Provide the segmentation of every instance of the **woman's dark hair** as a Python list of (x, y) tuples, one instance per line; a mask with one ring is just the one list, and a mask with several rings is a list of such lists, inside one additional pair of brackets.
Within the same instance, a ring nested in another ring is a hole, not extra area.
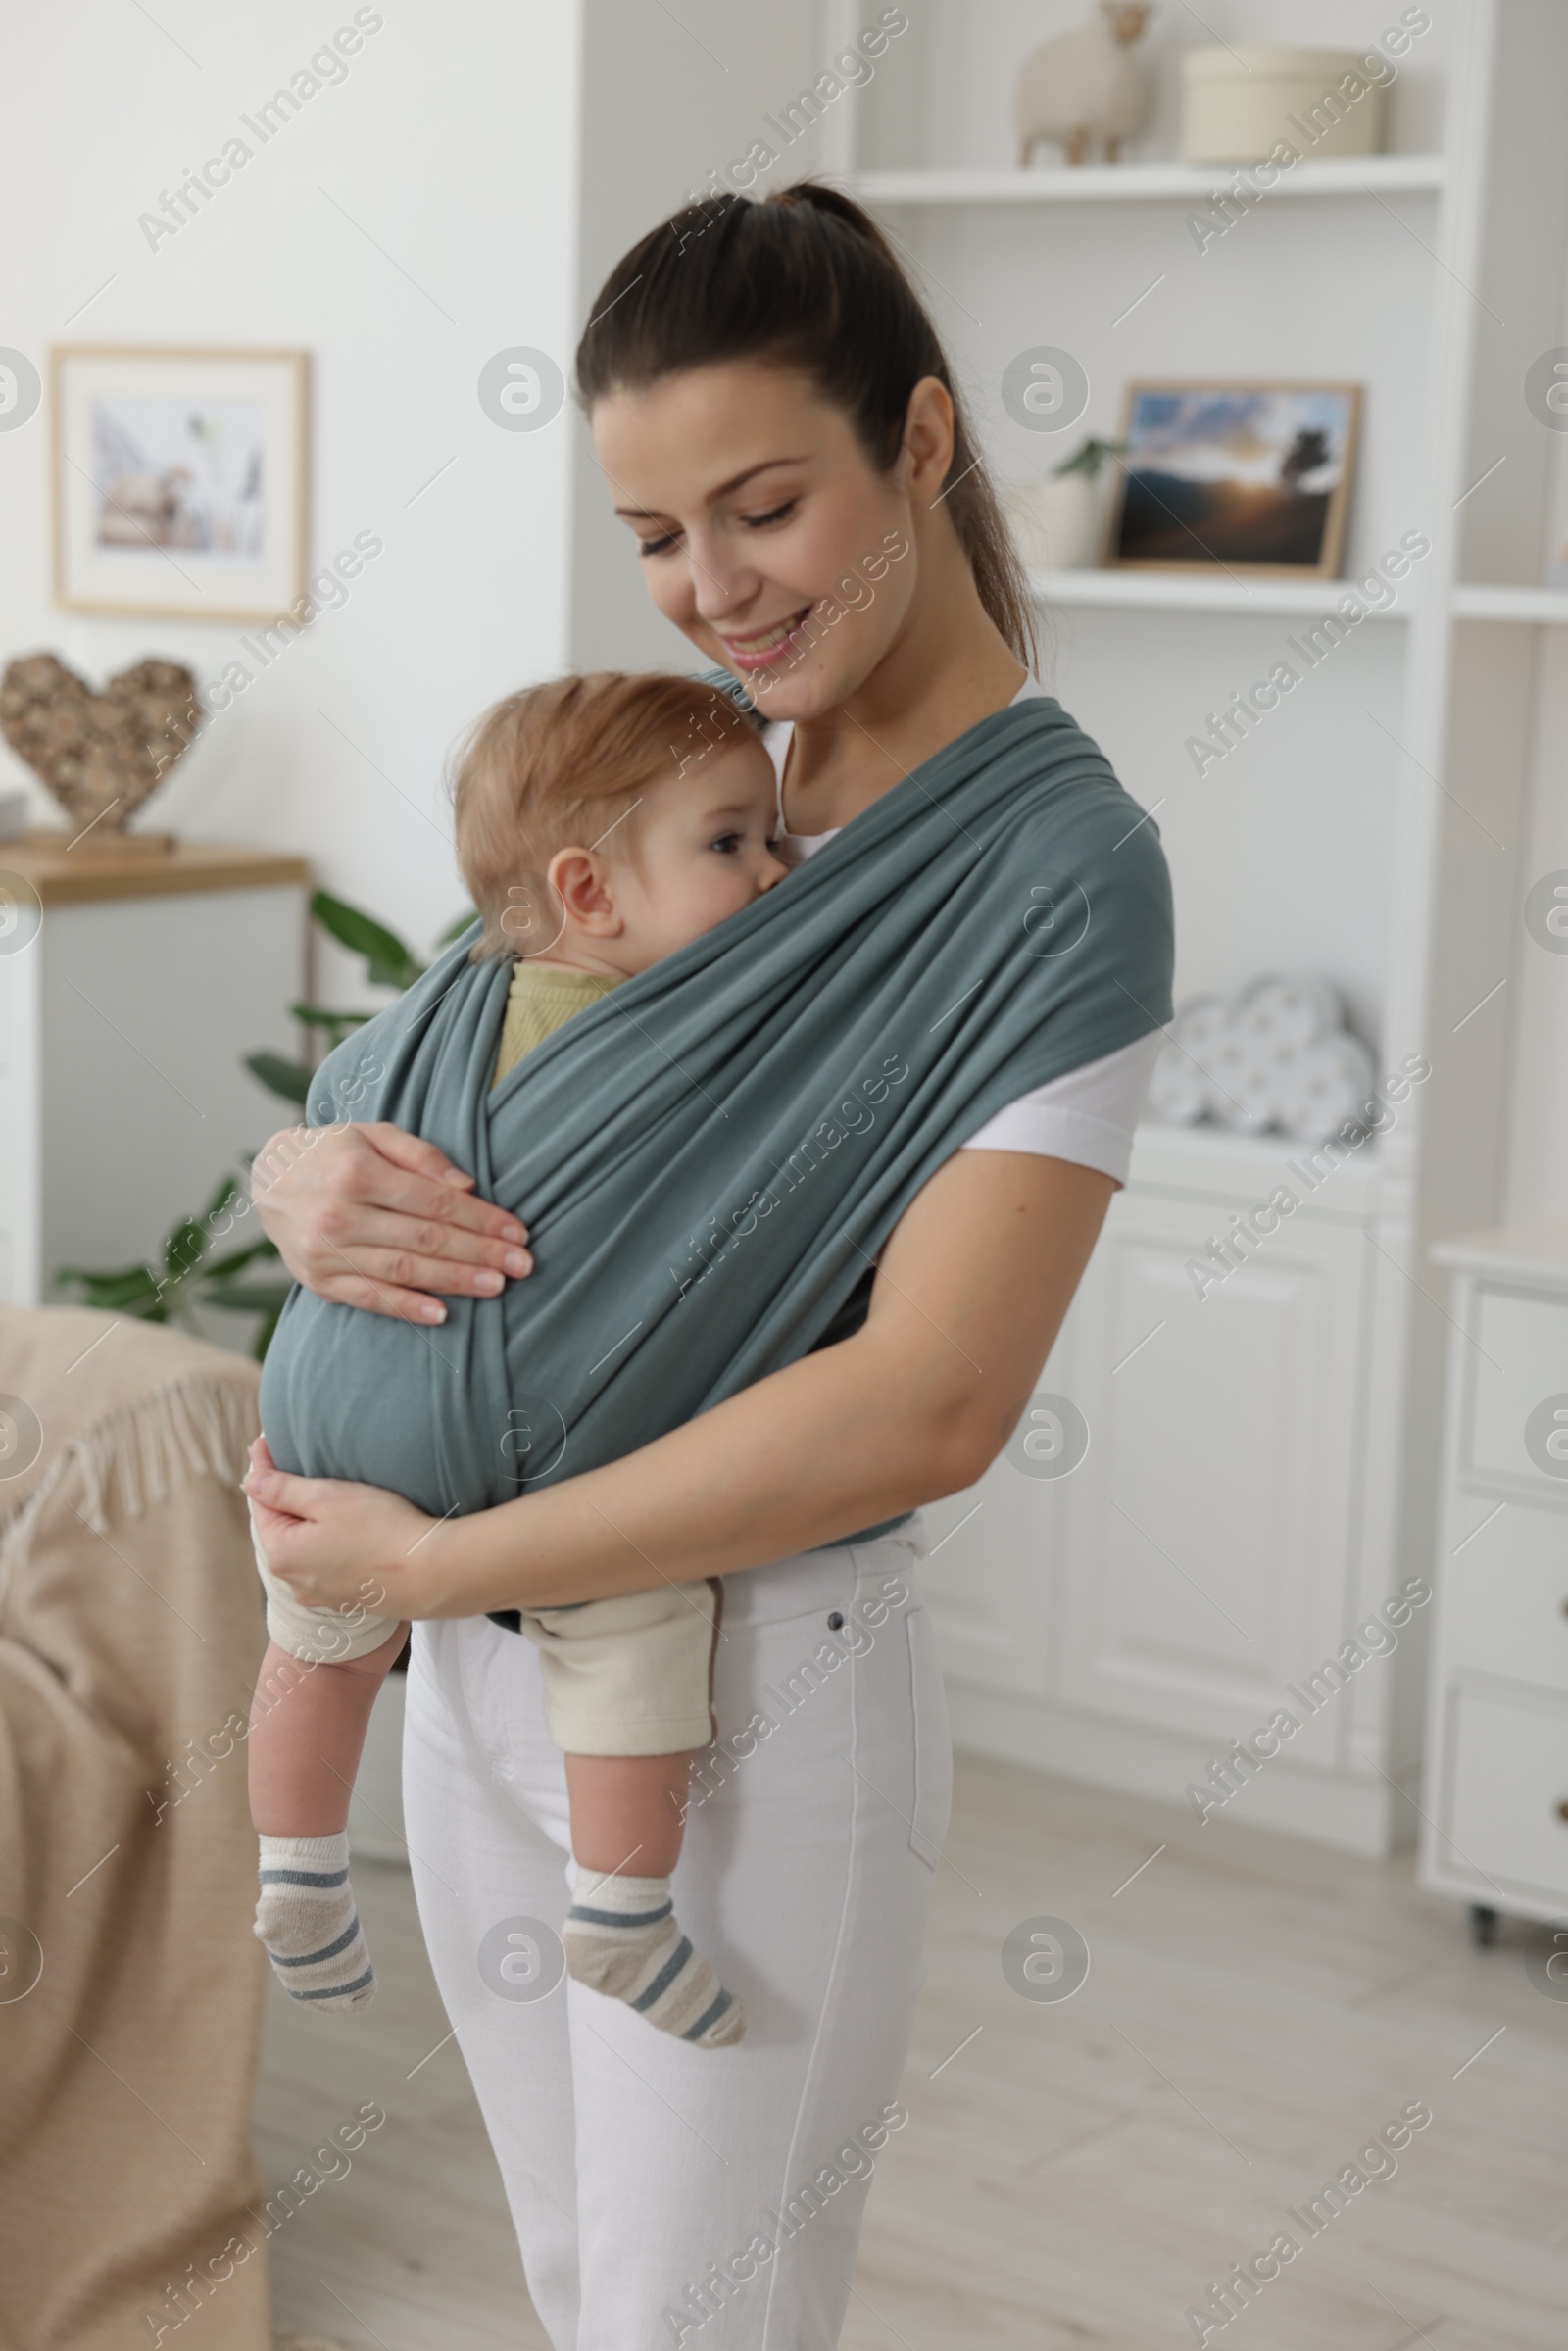
[(923, 377), (936, 377), (954, 397), (955, 436), (946, 499), (984, 609), (1017, 658), (1032, 668), (1037, 648), (1027, 584), (936, 330), (891, 247), (869, 216), (839, 191), (808, 179), (758, 202), (736, 194), (701, 200), (676, 213), (625, 254), (601, 288), (576, 355), (578, 392), (585, 409), (615, 389), (641, 389), (670, 374), (716, 363), (760, 357), (801, 370), (848, 416), (871, 464), (886, 472), (898, 458), (912, 387)]

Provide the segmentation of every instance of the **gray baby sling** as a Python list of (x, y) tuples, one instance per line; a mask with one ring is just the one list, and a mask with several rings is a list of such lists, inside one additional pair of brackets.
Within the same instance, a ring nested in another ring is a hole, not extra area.
[(261, 1395), (262, 1425), (281, 1468), (393, 1489), (432, 1515), (479, 1510), (629, 1453), (861, 1322), (877, 1253), (930, 1175), (995, 1113), (1022, 1094), (1129, 1044), (1171, 1018), (1172, 920), (1168, 876), (1153, 823), (1122, 790), (1102, 754), (1054, 700), (1034, 699), (992, 714), (906, 776), (768, 895), (576, 1015), (491, 1089), (511, 966), (470, 960), (471, 930), (410, 990), (327, 1056), (309, 1090), (309, 1124), (383, 1118), (431, 1141), (528, 1226), (537, 1269), (493, 1299), (449, 1298), (446, 1323), (422, 1329), (292, 1291), (267, 1357)]

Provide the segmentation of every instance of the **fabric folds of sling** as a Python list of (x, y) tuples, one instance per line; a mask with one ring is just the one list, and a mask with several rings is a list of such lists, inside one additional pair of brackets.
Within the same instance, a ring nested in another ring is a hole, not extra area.
[(1142, 1037), (1171, 1017), (1172, 920), (1168, 875), (1155, 829), (1060, 705), (1042, 697), (999, 710), (911, 772), (766, 897), (573, 1017), (491, 1091), (509, 967), (469, 961), (473, 932), (321, 1064), (309, 1092), (309, 1123), (386, 1118), (437, 1144), (494, 1200), (526, 1218), (537, 1270), (494, 1299), (455, 1299), (436, 1330), (394, 1321), (293, 1292), (263, 1371), (262, 1420), (281, 1467), (395, 1489), (435, 1516), (481, 1509), (632, 1451), (847, 1329), (868, 1270), (902, 1213), (936, 1169), (1008, 1101)]

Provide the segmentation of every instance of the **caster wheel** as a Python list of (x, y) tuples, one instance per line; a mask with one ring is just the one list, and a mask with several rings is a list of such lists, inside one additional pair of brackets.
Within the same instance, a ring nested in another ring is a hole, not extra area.
[(1495, 1944), (1498, 1915), (1495, 1909), (1483, 1905), (1472, 1905), (1469, 1914), (1473, 1941), (1479, 1947), (1491, 1947)]

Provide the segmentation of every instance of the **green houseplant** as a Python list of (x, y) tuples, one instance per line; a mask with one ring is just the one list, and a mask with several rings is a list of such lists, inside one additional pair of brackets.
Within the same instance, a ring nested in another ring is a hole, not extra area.
[[(219, 1247), (251, 1210), (248, 1183), (240, 1172), (226, 1173), (203, 1211), (179, 1216), (165, 1236), (156, 1259), (109, 1271), (66, 1266), (55, 1274), (56, 1285), (72, 1289), (76, 1302), (151, 1322), (187, 1321), (197, 1306), (257, 1316), (252, 1352), (263, 1358), (291, 1285), (274, 1247), (263, 1236), (226, 1252)], [(428, 968), (399, 936), (367, 913), (319, 890), (311, 899), (311, 914), (337, 943), (362, 959), (368, 983), (403, 992)], [(243, 1056), (244, 1064), (265, 1088), (302, 1112), (316, 1062), (261, 1052)], [(320, 1040), (319, 1059), (372, 1014), (301, 1003), (289, 1007), (294, 1017)], [(436, 943), (443, 948), (473, 920), (465, 910)]]
[(1014, 485), (1005, 498), (1009, 518), (1020, 556), (1029, 571), (1088, 567), (1097, 562), (1102, 525), (1102, 488), (1108, 463), (1124, 453), (1126, 444), (1092, 436), (1074, 453), (1054, 466), (1048, 475)]

